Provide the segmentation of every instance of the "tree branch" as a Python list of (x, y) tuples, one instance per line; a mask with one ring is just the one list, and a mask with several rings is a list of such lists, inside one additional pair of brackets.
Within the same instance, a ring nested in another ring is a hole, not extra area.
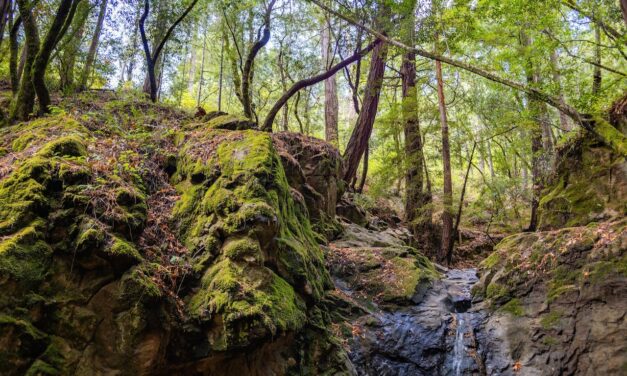
[(590, 116), (585, 116), (580, 113), (573, 107), (565, 103), (558, 98), (526, 85), (500, 76), (496, 74), (461, 61), (434, 53), (418, 48), (412, 47), (386, 36), (382, 33), (332, 9), (324, 4), (319, 0), (307, 0), (322, 9), (360, 28), (385, 42), (405, 50), (411, 51), (422, 57), (442, 62), (478, 75), (492, 81), (526, 93), (533, 98), (546, 103), (562, 112), (570, 117), (578, 124), (593, 134), (601, 142), (618, 152), (623, 156), (627, 156), (627, 138), (619, 131), (606, 122), (601, 125), (602, 130), (597, 130), (596, 127), (598, 122)]
[(332, 76), (345, 67), (361, 58), (372, 50), (381, 40), (375, 40), (365, 48), (335, 65), (328, 70), (322, 73), (312, 77), (298, 81), (285, 93), (282, 96), (275, 104), (269, 112), (265, 119), (261, 129), (265, 131), (271, 132), (274, 119), (281, 108), (292, 96), (302, 89), (320, 82)]

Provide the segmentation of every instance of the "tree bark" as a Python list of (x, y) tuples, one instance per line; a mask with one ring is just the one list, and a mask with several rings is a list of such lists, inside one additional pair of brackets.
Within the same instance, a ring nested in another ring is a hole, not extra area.
[(627, 0), (620, 0), (620, 6), (625, 24), (627, 27)]
[[(403, 127), (405, 142), (405, 220), (415, 237), (421, 235), (431, 225), (431, 211), (426, 209), (427, 201), (423, 189), (424, 182), (423, 163), (423, 149), (417, 105), (418, 96), (416, 82), (416, 54), (411, 51), (404, 51), (401, 69), (402, 87), (402, 96), (401, 107), (404, 126)], [(415, 44), (415, 0), (410, 0), (409, 9), (405, 23), (404, 31), (406, 35), (405, 43), (411, 45)]]
[[(563, 106), (566, 103), (564, 98), (561, 79), (561, 70), (559, 64), (557, 52), (554, 48), (551, 52), (550, 59), (553, 75), (553, 79), (558, 88), (559, 92), (558, 99)], [(567, 115), (561, 111), (558, 110), (559, 114), (561, 128), (566, 131), (572, 131), (572, 125)]]
[(84, 68), (81, 76), (79, 86), (80, 90), (85, 90), (87, 87), (88, 80), (91, 73), (93, 64), (95, 60), (102, 30), (106, 13), (107, 8), (108, 0), (101, 0), (100, 5), (98, 17), (95, 30), (91, 41), (86, 60)]
[(363, 193), (363, 191), (367, 177), (368, 172), (369, 158), (369, 148), (370, 150), (369, 143), (366, 146), (362, 163), (362, 173), (360, 177), (360, 181), (359, 183), (356, 191), (359, 193)]
[(25, 61), (25, 67), (19, 80), (20, 84), (17, 94), (13, 102), (9, 116), (11, 120), (27, 120), (33, 110), (35, 101), (35, 91), (32, 80), (32, 68), (40, 44), (38, 31), (35, 18), (32, 11), (32, 4), (27, 0), (17, 0), (25, 36), (25, 43), (24, 48), (26, 52)]
[(268, 42), (270, 38), (270, 31), (271, 13), (276, 0), (271, 0), (268, 5), (265, 13), (263, 31), (261, 37), (258, 36), (256, 41), (253, 45), (244, 63), (242, 74), (242, 87), (241, 91), (244, 114), (247, 118), (252, 119), (254, 118), (254, 110), (252, 100), (252, 89), (254, 70), (253, 72), (254, 61), (259, 52)]
[(278, 112), (289, 99), (300, 90), (320, 82), (333, 75), (346, 66), (359, 59), (373, 49), (376, 51), (376, 46), (380, 45), (377, 40), (362, 50), (332, 67), (327, 71), (317, 75), (297, 82), (292, 85), (288, 91), (283, 94), (270, 110), (263, 123), (261, 129), (268, 132), (272, 132), (272, 125)]
[(45, 75), (51, 54), (57, 44), (67, 29), (67, 25), (72, 22), (76, 7), (81, 0), (62, 0), (56, 14), (33, 63), (32, 68), (32, 80), (39, 103), (40, 113), (48, 113), (51, 102), (49, 92), (46, 86), (45, 79)]
[(11, 13), (12, 9), (12, 0), (0, 0), (0, 48), (2, 45), (3, 37), (4, 35), (4, 31), (6, 26), (9, 21), (9, 14)]
[(600, 66), (601, 64), (601, 38), (600, 27), (596, 24), (594, 28), (595, 40), (595, 61), (593, 77), (592, 92), (593, 95), (597, 95), (600, 92), (602, 80), (602, 75)]
[(442, 225), (442, 240), (440, 254), (437, 256), (440, 262), (445, 260), (450, 264), (451, 260), (452, 240), (453, 236), (452, 209), (452, 183), (450, 159), (450, 155), (449, 134), (444, 91), (443, 86), (442, 70), (440, 61), (436, 61), (436, 72), (438, 99), (442, 138), (443, 186), (443, 202)]
[(358, 167), (367, 145), (372, 131), (377, 111), (384, 73), (388, 47), (386, 43), (377, 43), (373, 50), (370, 64), (370, 68), (367, 81), (361, 110), (358, 116), (357, 123), (351, 135), (344, 154), (344, 159), (346, 163), (346, 168), (344, 176), (344, 180), (349, 183), (355, 178)]
[[(19, 15), (15, 20), (11, 28), (10, 33), (10, 58), (9, 65), (11, 84), (12, 91), (14, 95), (18, 92), (20, 80), (20, 75), (18, 71), (18, 55), (19, 47), (18, 36), (19, 28), (22, 23), (22, 19)], [(23, 49), (26, 51), (26, 44)]]
[[(326, 141), (338, 148), (338, 121), (339, 107), (338, 100), (336, 76), (334, 75), (324, 80), (324, 91), (325, 137)], [(327, 18), (325, 16), (322, 26), (321, 41), (322, 55), (322, 59), (325, 69), (328, 69), (331, 65), (333, 58), (330, 53), (331, 47), (330, 38), (331, 40), (330, 24)]]

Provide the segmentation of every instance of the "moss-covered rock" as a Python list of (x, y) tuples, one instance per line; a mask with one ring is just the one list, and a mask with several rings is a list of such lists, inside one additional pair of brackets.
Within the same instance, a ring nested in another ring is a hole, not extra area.
[(555, 172), (543, 192), (539, 207), (539, 228), (544, 229), (552, 229), (585, 225), (591, 222), (621, 217), (627, 215), (627, 205), (623, 199), (627, 193), (627, 180), (624, 157), (616, 155), (607, 148), (603, 146), (595, 144), (585, 132), (579, 132), (557, 148)]
[[(251, 122), (220, 113), (199, 122), (182, 113), (138, 100), (99, 102), (85, 93), (72, 105), (77, 115), (58, 114), (0, 129), (0, 165), (0, 275), (0, 374), (82, 374), (105, 373), (136, 374), (203, 372), (209, 374), (224, 369), (251, 369), (254, 358), (268, 363), (267, 374), (340, 372), (348, 370), (346, 354), (328, 331), (330, 322), (317, 306), (332, 285), (305, 204), (289, 181), (271, 135), (254, 130)], [(82, 113), (82, 101), (99, 109)]]

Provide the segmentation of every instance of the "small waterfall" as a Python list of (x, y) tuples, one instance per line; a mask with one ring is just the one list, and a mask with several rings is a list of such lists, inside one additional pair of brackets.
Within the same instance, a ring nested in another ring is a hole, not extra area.
[(466, 351), (467, 349), (464, 341), (464, 337), (466, 330), (465, 313), (455, 313), (454, 315), (456, 323), (456, 332), (454, 345), (453, 352), (453, 368), (456, 376), (460, 376), (462, 373), (462, 369), (463, 361), (466, 356)]

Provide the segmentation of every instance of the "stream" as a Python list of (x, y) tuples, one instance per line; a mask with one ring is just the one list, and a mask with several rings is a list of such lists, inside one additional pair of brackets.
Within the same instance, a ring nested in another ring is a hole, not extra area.
[(359, 375), (414, 375), (445, 376), (484, 375), (488, 374), (481, 355), (482, 351), (479, 341), (484, 335), (480, 332), (486, 316), (485, 312), (477, 307), (472, 306), (471, 288), (478, 280), (476, 269), (451, 269), (426, 292), (421, 302), (417, 305), (389, 310), (375, 308), (366, 319), (360, 321), (360, 328), (353, 337), (350, 354), (351, 359)]

